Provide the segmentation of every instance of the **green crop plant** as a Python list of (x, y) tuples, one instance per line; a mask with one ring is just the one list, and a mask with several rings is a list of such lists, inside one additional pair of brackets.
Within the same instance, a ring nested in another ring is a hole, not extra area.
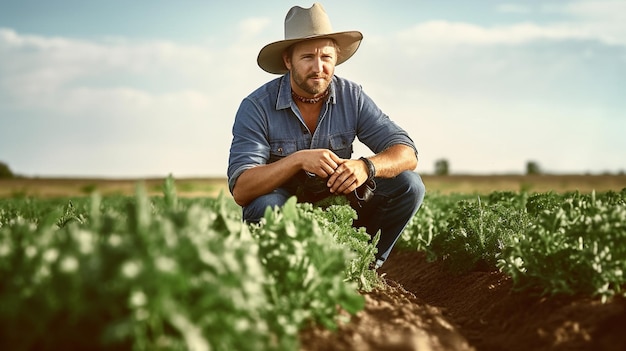
[(164, 182), (162, 197), (148, 197), (141, 182), (134, 197), (102, 197), (94, 193), (91, 197), (55, 200), (21, 198), (0, 201), (0, 319), (0, 349), (23, 350), (83, 349), (150, 350), (274, 350), (297, 349), (297, 331), (312, 322), (333, 328), (342, 309), (353, 314), (363, 308), (364, 300), (358, 290), (374, 287), (376, 275), (360, 268), (373, 259), (373, 247), (367, 234), (343, 223), (353, 216), (350, 207), (336, 206), (327, 210), (290, 202), (280, 211), (268, 211), (263, 226), (243, 224), (240, 208), (223, 194), (215, 198), (182, 199), (177, 197), (172, 177)]
[(534, 218), (532, 228), (506, 249), (499, 265), (503, 271), (511, 275), (518, 289), (540, 288), (544, 294), (584, 294), (606, 298), (616, 294), (623, 294), (626, 281), (626, 207), (625, 200), (626, 190), (620, 193), (610, 192), (601, 195), (572, 193), (561, 196), (550, 194), (537, 194), (528, 200), (528, 211)]
[[(178, 198), (172, 177), (163, 183), (163, 196), (148, 197), (140, 183), (135, 196), (98, 196), (56, 199), (13, 198), (0, 201), (0, 350), (92, 349), (97, 350), (274, 350), (297, 349), (299, 329), (314, 323), (335, 329), (342, 309), (352, 314), (364, 308), (363, 292), (381, 285), (381, 278), (368, 267), (374, 258), (378, 234), (372, 238), (362, 229), (351, 226), (356, 214), (345, 202), (326, 203), (322, 207), (290, 201), (281, 209), (268, 209), (262, 222), (254, 225), (242, 223), (240, 207), (223, 194), (215, 198)], [(459, 273), (477, 269), (501, 271), (510, 276), (516, 290), (558, 294), (582, 294), (605, 299), (625, 294), (626, 250), (626, 188), (620, 192), (581, 194), (536, 194), (497, 192), (478, 198), (472, 195), (428, 195), (421, 210), (412, 218), (398, 242), (397, 250), (423, 250), (431, 260), (441, 260), (448, 268)]]
[(310, 205), (303, 207), (297, 204), (294, 196), (280, 210), (268, 208), (260, 226), (253, 227), (253, 236), (257, 239), (261, 261), (269, 277), (266, 287), (267, 296), (275, 307), (276, 316), (270, 316), (269, 321), (276, 324), (273, 329), (282, 331), (295, 337), (298, 331), (308, 323), (320, 323), (330, 328), (335, 328), (338, 306), (352, 314), (364, 308), (364, 299), (357, 291), (355, 283), (345, 281), (346, 264), (352, 257), (353, 253), (346, 247), (335, 241), (331, 232), (324, 227), (324, 222), (316, 219), (312, 214)]
[[(158, 215), (141, 189), (136, 197), (121, 206), (100, 211), (101, 202), (96, 196), (88, 213), (77, 214), (74, 205), (68, 206), (56, 222), (49, 218), (38, 223), (19, 217), (4, 221), (0, 230), (0, 273), (4, 278), (0, 290), (0, 342), (2, 349), (22, 350), (31, 349), (83, 349), (254, 350), (272, 349), (268, 338), (270, 333), (264, 316), (268, 301), (263, 293), (265, 278), (261, 264), (254, 254), (259, 248), (243, 223), (230, 234), (213, 227), (219, 214), (196, 205), (176, 208), (173, 201)], [(69, 220), (76, 217), (85, 219), (81, 221)]]
[(511, 244), (515, 239), (526, 231), (529, 225), (529, 220), (525, 214), (514, 207), (506, 206), (499, 202), (491, 204), (484, 204), (479, 197), (476, 201), (463, 200), (459, 201), (447, 221), (448, 226), (446, 234), (435, 236), (432, 241), (432, 250), (438, 253), (440, 259), (444, 261), (451, 270), (462, 273), (471, 270), (490, 270), (494, 269), (502, 250)]

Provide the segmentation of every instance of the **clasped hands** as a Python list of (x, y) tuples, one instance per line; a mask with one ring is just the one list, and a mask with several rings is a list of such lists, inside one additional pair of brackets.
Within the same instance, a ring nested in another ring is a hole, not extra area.
[(311, 150), (303, 150), (302, 153), (303, 158), (302, 167), (309, 175), (315, 175), (322, 178), (327, 179), (326, 184), (332, 194), (349, 194), (365, 182), (368, 178), (368, 172), (367, 167), (364, 162), (360, 160), (344, 159), (340, 158), (332, 151), (325, 149), (313, 149)]

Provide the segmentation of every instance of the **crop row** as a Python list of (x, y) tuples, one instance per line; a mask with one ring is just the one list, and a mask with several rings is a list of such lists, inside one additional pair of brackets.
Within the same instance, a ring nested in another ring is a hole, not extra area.
[(332, 328), (336, 325), (339, 307), (352, 314), (364, 307), (364, 298), (357, 290), (371, 288), (378, 283), (377, 276), (367, 268), (374, 256), (374, 250), (365, 231), (336, 224), (351, 220), (355, 212), (344, 206), (326, 211), (289, 201), (281, 211), (268, 210), (261, 225), (243, 225), (238, 207), (228, 198), (183, 200), (176, 197), (172, 178), (165, 183), (164, 197), (148, 198), (140, 186), (136, 197), (70, 199), (60, 206), (58, 201), (15, 199), (0, 202), (0, 350), (110, 349), (157, 350), (297, 350), (298, 331), (313, 322)]
[[(80, 198), (56, 200), (21, 198), (0, 201), (0, 349), (20, 350), (78, 348), (82, 349), (187, 350), (276, 350), (297, 349), (298, 331), (313, 323), (335, 328), (341, 309), (352, 314), (364, 308), (364, 300), (359, 291), (371, 289), (381, 280), (369, 267), (376, 251), (364, 229), (350, 226), (356, 212), (340, 202), (325, 209), (291, 200), (281, 209), (268, 209), (260, 225), (242, 224), (239, 207), (228, 197), (178, 199), (172, 177), (165, 182), (162, 197), (148, 198), (140, 185), (135, 197)], [(511, 276), (517, 289), (531, 289), (546, 294), (585, 294), (605, 298), (624, 293), (626, 262), (626, 188), (620, 192), (593, 193), (539, 194), (496, 192), (485, 196), (429, 194), (401, 237), (397, 248), (425, 251), (429, 259), (443, 261), (449, 269), (461, 273), (471, 270), (500, 270)]]
[(626, 188), (619, 192), (612, 192), (584, 194), (573, 192), (563, 194), (549, 193), (529, 194), (525, 193), (495, 192), (483, 198), (469, 195), (431, 195), (417, 215), (412, 220), (398, 244), (406, 249), (425, 251), (429, 259), (442, 261), (450, 270), (461, 273), (471, 270), (500, 270), (511, 277), (516, 289), (538, 292), (545, 295), (564, 294), (584, 294), (590, 296), (600, 296), (604, 300), (614, 295), (625, 294), (626, 274)]

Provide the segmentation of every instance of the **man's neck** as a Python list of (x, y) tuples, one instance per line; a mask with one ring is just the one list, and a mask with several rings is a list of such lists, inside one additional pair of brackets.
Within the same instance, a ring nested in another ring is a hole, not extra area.
[(305, 104), (316, 104), (324, 100), (329, 94), (329, 90), (328, 88), (322, 93), (316, 96), (310, 98), (302, 96), (295, 91), (292, 86), (292, 97), (294, 101), (301, 102)]

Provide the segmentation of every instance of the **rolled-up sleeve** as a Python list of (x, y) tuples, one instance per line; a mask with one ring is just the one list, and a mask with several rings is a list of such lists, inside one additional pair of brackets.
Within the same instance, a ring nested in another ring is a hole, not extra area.
[(242, 102), (236, 114), (232, 130), (233, 137), (230, 150), (228, 168), (227, 172), (229, 189), (232, 194), (236, 182), (239, 176), (248, 169), (268, 162), (270, 151), (270, 145), (268, 139), (268, 130), (267, 117), (262, 108), (249, 98), (245, 98)]
[(371, 149), (375, 153), (381, 152), (394, 145), (400, 144), (408, 146), (414, 149), (416, 156), (418, 152), (414, 142), (403, 128), (398, 125), (382, 112), (370, 97), (361, 90), (358, 99), (358, 113), (359, 115), (357, 129), (357, 135), (360, 141)]

